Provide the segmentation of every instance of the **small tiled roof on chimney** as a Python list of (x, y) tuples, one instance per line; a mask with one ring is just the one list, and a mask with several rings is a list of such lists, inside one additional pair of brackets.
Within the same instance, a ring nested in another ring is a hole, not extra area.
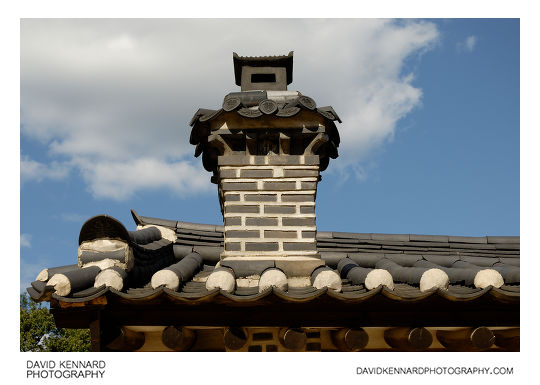
[(293, 82), (293, 51), (290, 51), (288, 55), (274, 56), (260, 56), (256, 57), (246, 56), (239, 56), (235, 51), (233, 54), (233, 59), (235, 79), (235, 85), (242, 86), (242, 74), (244, 67), (253, 67), (258, 68), (265, 67), (284, 68), (286, 76), (285, 79), (286, 81), (285, 86)]

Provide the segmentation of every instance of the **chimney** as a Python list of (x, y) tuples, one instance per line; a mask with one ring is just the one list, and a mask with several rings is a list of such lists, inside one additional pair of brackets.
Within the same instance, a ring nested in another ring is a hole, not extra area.
[(292, 82), (293, 51), (286, 56), (244, 57), (233, 54), (235, 80), (242, 90), (225, 95), (221, 110), (199, 109), (192, 120), (191, 144), (196, 145), (195, 156), (201, 155), (205, 169), (213, 173), (212, 181), (218, 185), (218, 194), (224, 221), (225, 242), (220, 264), (233, 270), (236, 278), (257, 275), (269, 268), (280, 269), (288, 277), (309, 277), (315, 269), (325, 265), (316, 248), (316, 226), (315, 203), (320, 173), (326, 169), (330, 158), (336, 158), (339, 136), (334, 120), (340, 121), (332, 107), (317, 107), (315, 101), (297, 91), (288, 91), (286, 86)]

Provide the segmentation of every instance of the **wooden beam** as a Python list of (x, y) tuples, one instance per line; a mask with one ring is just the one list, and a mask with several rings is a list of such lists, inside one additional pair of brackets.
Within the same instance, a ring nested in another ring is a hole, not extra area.
[(134, 304), (122, 302), (114, 295), (99, 297), (105, 299), (109, 303), (91, 307), (85, 304), (83, 308), (61, 308), (56, 300), (51, 301), (51, 309), (58, 327), (71, 328), (88, 327), (94, 309), (100, 309), (107, 322), (119, 325), (158, 325), (235, 327), (250, 326), (265, 327), (291, 325), (300, 325), (304, 327), (312, 327), (353, 328), (359, 325), (363, 327), (409, 327), (413, 325), (428, 325), (432, 327), (474, 327), (478, 325), (508, 327), (519, 327), (519, 305), (498, 304), (491, 301), (470, 303), (442, 301), (439, 296), (433, 296), (425, 303), (408, 302), (404, 303), (397, 301), (390, 303), (388, 299), (377, 297), (367, 302), (362, 302), (362, 306), (329, 300), (323, 297), (304, 303), (285, 303), (272, 296), (266, 297), (264, 304), (258, 303), (252, 305), (246, 302), (232, 304), (224, 298), (218, 296), (220, 303), (186, 303), (147, 301)]
[(425, 350), (433, 343), (433, 338), (430, 332), (426, 329), (422, 327), (409, 328), (407, 327), (397, 327), (384, 330), (384, 338), (386, 343), (393, 348), (401, 350), (412, 351), (410, 350), (416, 351)]
[(121, 327), (116, 337), (110, 342), (106, 345), (107, 349), (115, 351), (135, 351), (140, 349), (144, 345), (145, 339), (145, 334), (142, 332), (138, 332), (127, 329), (125, 327)]
[(331, 335), (334, 345), (341, 351), (359, 351), (365, 348), (369, 340), (368, 334), (361, 328), (357, 328), (353, 329), (349, 328), (343, 328), (336, 331), (333, 331)]
[(246, 155), (257, 155), (257, 140), (258, 134), (256, 133), (247, 133), (245, 138), (246, 148)]
[(320, 146), (327, 142), (328, 142), (329, 138), (327, 134), (325, 133), (318, 133), (307, 146), (304, 151), (304, 155), (315, 155)]
[(512, 328), (510, 329), (498, 330), (494, 330), (493, 333), (495, 336), (495, 344), (500, 347), (506, 350), (513, 351), (520, 351), (520, 328)]
[(285, 154), (290, 155), (290, 147), (291, 139), (290, 135), (288, 135), (280, 131), (279, 136), (280, 154)]
[(247, 338), (246, 334), (242, 328), (236, 327), (230, 327), (225, 329), (223, 338), (225, 347), (230, 350), (238, 350), (242, 349), (247, 342)]
[(177, 327), (172, 325), (165, 328), (162, 333), (162, 341), (164, 345), (173, 350), (178, 351), (183, 351), (188, 350), (193, 345), (196, 336), (194, 331), (190, 329), (183, 327)]
[(489, 348), (495, 343), (495, 335), (486, 327), (478, 327), (476, 328), (466, 328), (454, 330), (438, 330), (436, 334), (439, 341), (443, 346), (449, 350), (459, 351), (470, 350), (484, 350)]
[(101, 346), (101, 316), (100, 312), (95, 312), (92, 316), (89, 323), (90, 335), (90, 350), (93, 352), (98, 352), (102, 351)]
[(307, 338), (306, 334), (302, 329), (296, 328), (284, 328), (280, 330), (279, 337), (281, 344), (286, 348), (290, 350), (297, 351), (304, 349), (306, 345)]
[(226, 141), (219, 135), (216, 135), (215, 133), (208, 136), (208, 145), (212, 146), (213, 147), (218, 151), (219, 155), (226, 155), (231, 153), (232, 151), (230, 147)]

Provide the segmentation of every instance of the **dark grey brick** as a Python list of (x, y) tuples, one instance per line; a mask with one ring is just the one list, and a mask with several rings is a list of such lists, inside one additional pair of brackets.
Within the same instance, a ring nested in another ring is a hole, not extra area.
[(225, 178), (236, 178), (236, 170), (228, 169), (223, 169), (225, 170), (220, 170), (220, 178), (224, 179)]
[(282, 202), (314, 202), (315, 198), (313, 194), (283, 194), (282, 197)]
[(240, 201), (240, 195), (238, 194), (226, 194), (225, 193), (224, 198), (226, 202), (236, 201)]
[(264, 208), (264, 213), (267, 214), (293, 214), (297, 211), (295, 206), (283, 206), (265, 205)]
[(315, 226), (315, 218), (282, 218), (282, 222), (283, 226)]
[(266, 156), (254, 156), (254, 165), (265, 165), (266, 161)]
[(239, 242), (225, 242), (225, 250), (228, 251), (241, 251), (241, 243)]
[(268, 156), (268, 165), (300, 165), (300, 156), (296, 155), (282, 155), (278, 156)]
[(314, 231), (302, 231), (302, 238), (315, 238), (316, 234), (316, 232)]
[(257, 189), (257, 183), (255, 182), (224, 182), (221, 186), (224, 191), (256, 191)]
[(317, 187), (317, 182), (301, 182), (301, 186), (302, 190), (315, 190)]
[(317, 170), (313, 170), (293, 169), (285, 169), (284, 172), (284, 177), (316, 177), (320, 174)]
[(246, 194), (244, 198), (246, 200), (244, 201), (265, 202), (276, 202), (277, 200), (277, 195), (275, 194)]
[(246, 217), (245, 225), (248, 226), (277, 226), (278, 224), (278, 219), (276, 218), (252, 218), (248, 217), (247, 219)]
[(283, 245), (283, 250), (286, 251), (293, 251), (316, 250), (316, 243), (314, 242), (284, 242)]
[(264, 237), (267, 238), (297, 238), (297, 232), (295, 231), (289, 231), (269, 230), (265, 230), (264, 233)]
[(259, 170), (241, 170), (241, 177), (244, 178), (269, 178), (273, 177), (273, 170), (269, 169), (263, 169)]
[(320, 163), (320, 159), (318, 155), (306, 155), (304, 164), (307, 165), (319, 165)]
[(225, 237), (228, 238), (257, 238), (260, 236), (260, 232), (257, 230), (230, 230), (225, 232)]
[(240, 166), (245, 165), (249, 165), (250, 163), (250, 157), (245, 155), (225, 155), (221, 156), (218, 156), (218, 165), (232, 165), (232, 166), (236, 165)]
[(225, 206), (224, 211), (226, 213), (259, 213), (259, 206), (257, 205), (228, 205), (230, 206)]
[(240, 226), (241, 224), (241, 217), (226, 217), (225, 219), (224, 217), (224, 222), (225, 226)]
[(315, 212), (315, 206), (300, 206), (300, 213), (303, 214), (314, 214)]
[(268, 182), (264, 182), (264, 189), (267, 190), (276, 190), (280, 191), (287, 190), (296, 190), (296, 182), (292, 181), (282, 182), (266, 181)]
[(279, 247), (278, 243), (276, 242), (247, 242), (245, 245), (245, 251), (278, 251)]

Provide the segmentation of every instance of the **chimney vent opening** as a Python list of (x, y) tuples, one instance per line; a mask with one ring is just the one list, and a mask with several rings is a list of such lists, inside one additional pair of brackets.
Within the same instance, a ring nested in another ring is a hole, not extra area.
[(275, 83), (276, 81), (276, 74), (274, 73), (253, 73), (251, 76), (251, 82), (254, 83)]

